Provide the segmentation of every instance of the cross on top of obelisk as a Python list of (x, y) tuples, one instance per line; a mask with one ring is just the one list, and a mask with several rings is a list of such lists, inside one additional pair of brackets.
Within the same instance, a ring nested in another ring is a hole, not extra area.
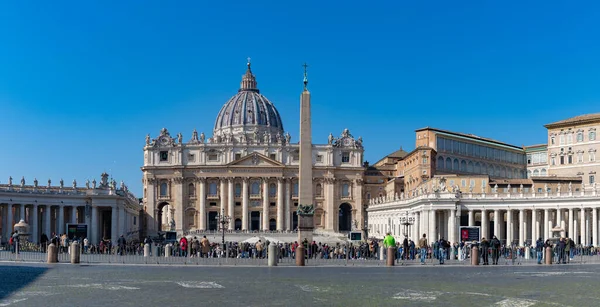
[(304, 67), (304, 81), (303, 79), (304, 84), (304, 88), (306, 91), (308, 82), (307, 75), (307, 68), (308, 66), (305, 62), (302, 66)]

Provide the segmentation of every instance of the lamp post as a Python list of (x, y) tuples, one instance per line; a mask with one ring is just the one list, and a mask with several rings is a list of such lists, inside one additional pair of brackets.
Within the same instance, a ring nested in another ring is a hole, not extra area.
[(415, 217), (411, 215), (409, 217), (409, 213), (410, 212), (406, 211), (406, 215), (401, 217), (400, 218), (400, 224), (404, 226), (403, 233), (403, 234), (406, 238), (408, 235), (409, 226), (413, 225), (415, 221)]
[(226, 226), (230, 223), (231, 219), (231, 217), (230, 216), (226, 216), (224, 212), (224, 208), (223, 210), (222, 208), (221, 213), (216, 216), (217, 223), (221, 225), (220, 226), (222, 231), (222, 242), (223, 250), (227, 249), (226, 248), (225, 245), (225, 232)]

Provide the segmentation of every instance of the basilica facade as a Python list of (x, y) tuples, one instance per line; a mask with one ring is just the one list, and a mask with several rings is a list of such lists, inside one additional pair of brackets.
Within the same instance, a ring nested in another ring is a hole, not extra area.
[[(222, 216), (229, 217), (228, 230), (244, 232), (263, 231), (292, 231), (297, 229), (298, 183), (300, 154), (298, 143), (292, 143), (290, 132), (285, 132), (282, 119), (274, 104), (261, 94), (249, 62), (238, 92), (224, 104), (217, 116), (211, 137), (193, 130), (190, 138), (185, 142), (181, 133), (173, 135), (164, 127), (156, 137), (147, 136), (144, 148), (143, 181), (143, 200), (149, 233), (167, 230), (176, 230), (180, 235), (192, 231), (211, 231), (219, 229), (218, 219)], [(362, 137), (354, 138), (348, 129), (344, 129), (337, 138), (330, 134), (326, 144), (312, 144), (314, 224), (316, 229), (333, 232), (342, 232), (362, 228), (364, 219), (363, 194), (363, 154)]]

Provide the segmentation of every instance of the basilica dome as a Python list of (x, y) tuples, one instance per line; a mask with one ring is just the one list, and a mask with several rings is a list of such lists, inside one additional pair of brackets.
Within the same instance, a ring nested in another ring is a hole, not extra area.
[(216, 119), (214, 130), (214, 136), (226, 137), (228, 135), (241, 137), (245, 138), (249, 134), (258, 134), (262, 136), (266, 134), (272, 139), (283, 135), (283, 126), (281, 118), (275, 106), (264, 96), (260, 92), (258, 88), (255, 76), (252, 74), (250, 62), (248, 62), (246, 72), (242, 77), (241, 85), (238, 93), (226, 102), (221, 109)]

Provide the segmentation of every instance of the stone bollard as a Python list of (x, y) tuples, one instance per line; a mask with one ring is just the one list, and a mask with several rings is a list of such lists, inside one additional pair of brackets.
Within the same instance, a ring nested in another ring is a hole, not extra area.
[(526, 247), (525, 250), (525, 259), (528, 260), (530, 259), (530, 247)]
[(477, 246), (473, 246), (471, 250), (471, 265), (477, 266), (478, 264), (479, 266), (479, 249)]
[(70, 256), (71, 264), (79, 264), (80, 262), (80, 250), (79, 243), (76, 241), (70, 245), (70, 249), (71, 253)]
[(144, 257), (149, 257), (150, 253), (150, 244), (145, 244), (144, 247)]
[(58, 250), (55, 244), (53, 244), (53, 243), (49, 245), (47, 249), (47, 263), (57, 263), (58, 261)]
[(385, 249), (383, 245), (381, 247), (380, 245), (379, 256), (380, 260), (384, 260), (385, 258), (385, 253), (384, 251)]
[(305, 266), (305, 249), (302, 243), (297, 247), (296, 252), (296, 266)]
[(391, 246), (387, 248), (387, 258), (386, 265), (389, 266), (394, 266), (395, 262), (395, 247)]
[(545, 264), (550, 265), (552, 264), (552, 249), (551, 247), (547, 247), (545, 251)]
[(271, 243), (268, 247), (268, 266), (277, 266), (277, 248), (276, 244)]
[(165, 247), (165, 257), (170, 257), (171, 255), (171, 244), (167, 244)]

